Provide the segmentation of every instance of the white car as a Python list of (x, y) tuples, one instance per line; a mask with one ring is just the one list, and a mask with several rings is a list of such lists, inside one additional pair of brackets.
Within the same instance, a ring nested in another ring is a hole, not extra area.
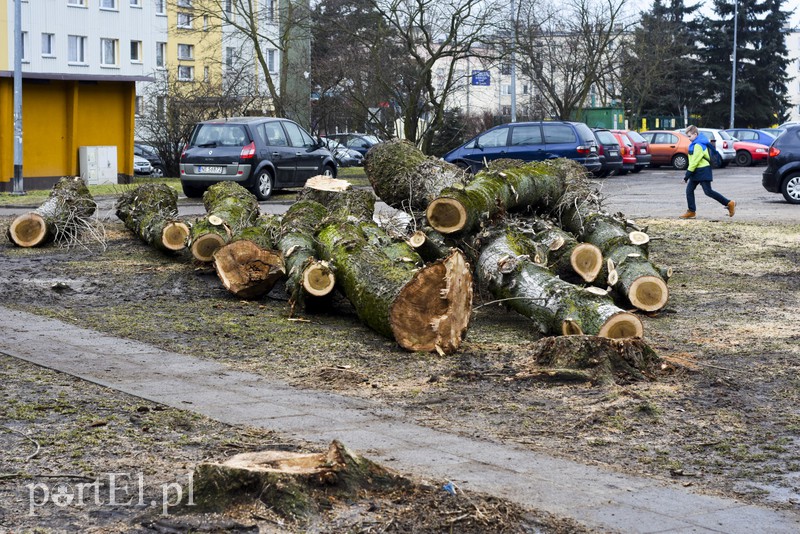
[(139, 175), (150, 175), (153, 169), (151, 163), (146, 159), (140, 156), (134, 155), (134, 174)]
[(698, 128), (699, 132), (704, 134), (709, 141), (713, 143), (717, 151), (722, 158), (721, 164), (718, 166), (723, 167), (736, 160), (736, 150), (734, 146), (734, 139), (725, 131), (720, 129)]

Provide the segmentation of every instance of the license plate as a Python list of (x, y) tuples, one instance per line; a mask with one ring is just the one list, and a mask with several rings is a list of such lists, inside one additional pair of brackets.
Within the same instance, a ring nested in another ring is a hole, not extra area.
[(617, 156), (618, 154), (618, 152), (616, 151), (609, 151), (609, 155), (612, 156)]
[(641, 154), (645, 154), (647, 153), (646, 149), (642, 148), (640, 148), (640, 152)]
[(224, 167), (218, 166), (197, 166), (197, 173), (204, 174), (224, 174)]

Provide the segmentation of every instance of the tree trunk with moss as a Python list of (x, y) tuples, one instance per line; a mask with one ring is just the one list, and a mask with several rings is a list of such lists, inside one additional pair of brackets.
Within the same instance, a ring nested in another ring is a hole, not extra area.
[(221, 512), (233, 506), (240, 510), (249, 505), (265, 505), (282, 517), (291, 520), (301, 520), (318, 513), (330, 506), (330, 499), (333, 495), (342, 500), (355, 499), (361, 491), (402, 484), (403, 480), (382, 467), (350, 451), (338, 441), (334, 441), (325, 453), (300, 453), (284, 451), (263, 451), (238, 454), (220, 463), (201, 463), (195, 469), (193, 479), (193, 505), (205, 512)]
[(252, 226), (241, 228), (233, 235), (231, 236), (230, 241), (243, 240), (248, 240), (253, 242), (263, 249), (273, 249), (276, 247), (277, 239), (281, 231), (282, 222), (280, 217), (272, 214), (261, 214), (256, 219)]
[(370, 191), (362, 189), (353, 189), (348, 182), (341, 180), (335, 180), (336, 184), (331, 184), (331, 179), (322, 180), (323, 176), (307, 181), (306, 185), (298, 194), (297, 201), (307, 200), (316, 202), (326, 207), (329, 211), (328, 215), (337, 217), (350, 216), (360, 219), (372, 220), (375, 207), (375, 195)]
[(442, 234), (469, 234), (483, 224), (488, 224), (502, 218), (506, 212), (533, 208), (543, 210), (553, 209), (565, 193), (570, 189), (589, 190), (585, 178), (568, 171), (576, 164), (570, 160), (559, 159), (523, 165), (484, 169), (467, 186), (446, 188), (428, 207), (426, 213), (429, 224)]
[(549, 221), (536, 217), (526, 218), (534, 233), (530, 236), (533, 242), (539, 245), (539, 257), (535, 259), (535, 263), (543, 263), (553, 272), (566, 281), (573, 283), (590, 283), (596, 280), (604, 265), (602, 253), (598, 247), (589, 243), (580, 243), (573, 234), (565, 231)]
[(315, 233), (317, 228), (329, 212), (325, 206), (312, 200), (300, 200), (292, 205), (283, 216), (281, 230), (276, 246), (282, 253), (287, 274), (286, 290), (290, 297), (289, 301), (293, 312), (297, 305), (303, 307), (308, 306), (317, 299), (329, 295), (335, 286), (335, 276), (328, 262), (322, 261), (317, 258)]
[(117, 216), (131, 232), (135, 234), (144, 242), (160, 250), (171, 252), (184, 250), (190, 229), (188, 225), (178, 219), (177, 192), (172, 188), (163, 184), (145, 184), (122, 194), (115, 205)]
[(86, 220), (94, 214), (96, 209), (96, 204), (84, 181), (79, 177), (63, 177), (55, 184), (47, 200), (36, 210), (19, 216), (13, 220), (7, 231), (7, 235), (11, 242), (20, 247), (34, 247), (42, 245), (54, 240), (66, 242), (76, 238), (87, 228)]
[(479, 251), (476, 266), (477, 277), (498, 299), (502, 299), (511, 308), (534, 321), (542, 333), (550, 335), (584, 334), (612, 338), (643, 337), (643, 328), (641, 322), (637, 317), (617, 307), (604, 291), (597, 288), (582, 288), (561, 280), (545, 267), (529, 259), (536, 253), (536, 245), (526, 235), (506, 226), (498, 227), (476, 239), (473, 250)]
[(204, 193), (203, 200), (207, 215), (203, 218), (196, 221), (191, 229), (189, 241), (190, 250), (195, 258), (203, 263), (212, 261), (214, 252), (229, 241), (240, 229), (253, 226), (259, 214), (258, 202), (255, 196), (237, 183), (228, 181), (224, 181), (213, 185)]
[(469, 177), (463, 170), (454, 165), (432, 157), (426, 156), (412, 144), (403, 140), (393, 140), (373, 146), (365, 157), (364, 166), (365, 172), (377, 196), (388, 205), (400, 210), (422, 212), (446, 188), (465, 183)]
[(469, 324), (472, 299), (472, 277), (469, 266), (460, 251), (454, 251), (445, 258), (423, 267), (422, 259), (405, 243), (393, 244), (388, 254), (380, 245), (379, 230), (374, 223), (367, 221), (339, 221), (329, 223), (321, 228), (318, 234), (320, 254), (336, 268), (337, 284), (353, 305), (360, 319), (380, 334), (394, 339), (405, 349), (417, 351), (437, 351), (441, 353), (451, 353), (458, 349)]

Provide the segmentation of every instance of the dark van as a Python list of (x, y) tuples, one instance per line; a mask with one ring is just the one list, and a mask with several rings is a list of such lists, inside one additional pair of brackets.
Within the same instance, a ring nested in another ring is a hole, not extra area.
[(503, 158), (518, 159), (528, 162), (559, 158), (566, 158), (574, 160), (583, 165), (589, 172), (598, 172), (601, 168), (596, 139), (590, 128), (583, 123), (560, 121), (541, 121), (513, 123), (501, 125), (482, 133), (468, 142), (444, 155), (443, 159), (473, 172), (478, 172), (490, 161)]

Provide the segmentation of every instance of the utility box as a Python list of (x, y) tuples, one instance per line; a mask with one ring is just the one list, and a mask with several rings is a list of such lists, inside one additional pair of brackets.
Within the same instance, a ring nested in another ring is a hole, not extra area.
[(585, 123), (591, 128), (624, 129), (624, 111), (622, 108), (610, 107), (596, 107), (594, 108), (583, 108), (580, 121)]
[(117, 146), (81, 146), (79, 149), (79, 162), (81, 178), (89, 185), (110, 184), (118, 184), (117, 151)]

